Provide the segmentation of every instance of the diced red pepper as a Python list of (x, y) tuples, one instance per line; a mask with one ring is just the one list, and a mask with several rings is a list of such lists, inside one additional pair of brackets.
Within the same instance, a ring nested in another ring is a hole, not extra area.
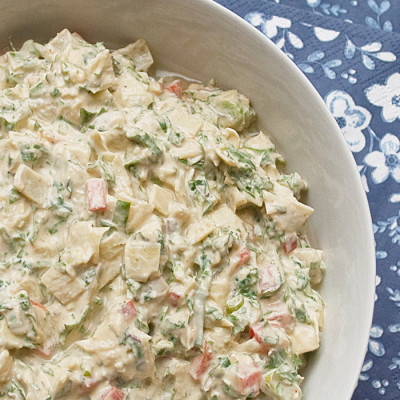
[[(288, 337), (285, 333), (284, 327), (276, 325), (274, 321), (269, 320), (264, 322), (259, 322), (255, 324), (250, 326), (249, 331), (249, 337), (255, 339), (259, 343), (260, 347), (259, 351), (262, 353), (268, 353), (272, 348), (279, 349), (286, 348), (290, 344)], [(272, 342), (271, 342), (270, 338), (273, 338)]]
[(238, 370), (234, 386), (234, 389), (242, 395), (247, 397), (248, 396), (256, 396), (259, 394), (262, 371), (260, 367), (254, 363), (244, 362), (238, 364)]
[(57, 345), (57, 341), (55, 337), (51, 337), (49, 338), (43, 342), (43, 343), (39, 348), (38, 346), (32, 350), (32, 354), (33, 354), (43, 359), (44, 359), (48, 360), (52, 358), (54, 354), (54, 349)]
[(240, 250), (238, 256), (239, 254), (239, 262), (238, 266), (240, 266), (248, 262), (250, 258), (250, 252), (248, 248), (246, 247), (245, 247)]
[(212, 360), (212, 352), (206, 341), (203, 346), (202, 353), (191, 360), (189, 368), (189, 373), (195, 381), (199, 381), (210, 365), (210, 361)]
[(264, 326), (267, 321), (270, 326), (286, 329), (285, 328), (290, 328), (293, 322), (293, 317), (290, 312), (287, 304), (280, 300), (275, 302), (268, 305), (268, 311), (271, 311), (267, 314), (264, 314), (265, 322), (259, 322), (250, 326), (249, 331), (249, 337), (252, 338), (254, 337), (260, 345), (267, 345), (262, 338), (262, 334)]
[(171, 305), (175, 307), (178, 306), (179, 302), (181, 298), (181, 296), (179, 294), (172, 291), (169, 291), (167, 295), (168, 300)]
[(128, 301), (120, 310), (120, 311), (123, 315), (124, 319), (129, 320), (136, 316), (137, 315), (137, 311), (132, 301)]
[(297, 235), (295, 234), (291, 234), (293, 235), (288, 236), (282, 245), (283, 246), (283, 250), (286, 255), (290, 254), (291, 252), (297, 248)]
[(92, 391), (100, 382), (99, 380), (95, 380), (91, 378), (89, 379), (87, 379), (85, 378), (79, 390), (79, 394), (86, 395)]
[(259, 322), (255, 324), (254, 325), (250, 325), (249, 330), (249, 337), (251, 338), (255, 338), (257, 342), (261, 345), (264, 351), (270, 350), (266, 342), (265, 343), (262, 337), (262, 333), (264, 325), (264, 322)]
[(107, 207), (107, 199), (106, 201), (107, 192), (105, 182), (102, 178), (92, 178), (88, 180), (85, 185), (87, 197), (90, 211), (104, 211)]
[[(251, 325), (249, 328), (249, 336), (250, 338), (254, 338), (258, 341), (257, 342), (261, 344), (262, 342), (261, 335), (260, 337), (259, 325), (262, 323), (258, 323), (254, 325)], [(262, 329), (262, 325), (261, 325), (261, 329)]]
[(71, 35), (81, 40), (84, 40), (82, 36), (78, 33), (77, 32), (73, 32)]
[(43, 131), (42, 133), (41, 131), (41, 136), (46, 139), (49, 143), (54, 144), (59, 141), (55, 139), (53, 135), (47, 132)]
[(282, 280), (279, 272), (276, 267), (269, 265), (271, 266), (264, 266), (259, 269), (259, 284), (260, 292), (262, 297), (268, 297), (278, 290), (282, 283)]
[(286, 328), (290, 328), (293, 322), (293, 318), (286, 303), (280, 300), (275, 302), (268, 305), (268, 310), (272, 312), (264, 316), (268, 321), (271, 326), (273, 326), (286, 329)]
[(46, 360), (50, 360), (52, 357), (52, 350), (49, 346), (49, 348), (36, 348), (32, 350), (32, 353), (37, 356), (41, 358)]
[(183, 95), (183, 88), (181, 80), (175, 80), (170, 83), (164, 86), (165, 90), (166, 90), (173, 93), (179, 98), (181, 98)]
[(42, 309), (46, 312), (47, 312), (47, 308), (43, 305), (34, 301), (35, 300), (30, 299), (31, 306), (32, 305), (38, 307)]
[(113, 386), (102, 395), (101, 400), (124, 400), (125, 398), (125, 393), (119, 389)]

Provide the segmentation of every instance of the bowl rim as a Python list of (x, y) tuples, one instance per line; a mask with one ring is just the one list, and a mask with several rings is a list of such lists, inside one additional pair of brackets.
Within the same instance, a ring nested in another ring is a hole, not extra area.
[[(366, 270), (369, 271), (370, 279), (368, 291), (369, 295), (365, 300), (366, 313), (368, 320), (368, 326), (372, 326), (375, 301), (376, 257), (375, 256), (375, 243), (372, 226), (372, 218), (366, 193), (363, 188), (362, 182), (358, 171), (356, 162), (341, 133), (339, 126), (319, 93), (309, 80), (300, 70), (293, 61), (266, 36), (240, 16), (229, 9), (213, 0), (195, 0), (198, 2), (213, 9), (214, 12), (231, 19), (239, 25), (239, 29), (246, 31), (257, 37), (264, 45), (267, 51), (273, 53), (281, 58), (281, 61), (294, 77), (313, 98), (318, 108), (317, 113), (322, 113), (330, 123), (329, 130), (335, 132), (343, 154), (346, 158), (345, 162), (350, 166), (349, 173), (353, 179), (356, 185), (354, 189), (361, 200), (360, 207), (357, 211), (360, 215), (361, 219), (365, 221), (369, 228), (365, 233), (368, 242), (366, 246), (369, 250), (366, 258), (370, 260), (370, 264), (366, 266)], [(360, 372), (364, 361), (369, 339), (369, 330), (363, 333), (363, 337), (358, 339), (365, 351), (360, 353), (357, 361), (358, 369), (358, 373), (353, 376), (351, 385), (347, 394), (346, 399), (350, 399), (357, 385)]]

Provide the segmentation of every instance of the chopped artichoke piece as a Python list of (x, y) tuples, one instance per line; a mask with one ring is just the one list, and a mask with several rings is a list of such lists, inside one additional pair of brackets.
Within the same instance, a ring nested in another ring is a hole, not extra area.
[(160, 276), (159, 266), (160, 262), (160, 255), (161, 247), (159, 243), (154, 243), (142, 241), (136, 241), (131, 237), (126, 244), (125, 249), (124, 263), (125, 263), (126, 278), (141, 282), (145, 282), (151, 278), (155, 278)]
[(21, 193), (30, 200), (38, 204), (41, 208), (46, 208), (49, 204), (50, 193), (52, 185), (52, 179), (45, 175), (38, 173), (34, 171), (30, 168), (25, 165), (21, 164), (18, 168), (14, 178), (14, 187)]
[(75, 277), (70, 276), (62, 267), (60, 264), (55, 264), (41, 277), (41, 281), (60, 302), (64, 305), (70, 302), (83, 292), (85, 290), (83, 281)]

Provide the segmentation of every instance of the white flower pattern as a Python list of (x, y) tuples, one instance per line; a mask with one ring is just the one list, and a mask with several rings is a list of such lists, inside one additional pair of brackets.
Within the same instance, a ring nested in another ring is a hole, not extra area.
[(366, 141), (362, 130), (366, 128), (369, 124), (371, 119), (371, 114), (364, 108), (356, 106), (351, 96), (347, 92), (336, 90), (329, 93), (325, 100), (326, 103), (330, 111), (336, 120), (343, 135), (350, 149), (354, 152), (360, 152), (365, 146)]
[(391, 175), (395, 181), (400, 183), (400, 155), (399, 150), (400, 148), (399, 139), (392, 134), (388, 133), (381, 139), (380, 146), (381, 151), (374, 151), (368, 154), (365, 158), (365, 163), (369, 166), (375, 168), (372, 174), (373, 183), (379, 184), (385, 181)]
[(275, 16), (270, 17), (272, 18), (265, 19), (265, 20), (261, 27), (266, 36), (270, 38), (275, 38), (278, 33), (278, 28), (285, 29), (289, 29), (291, 26), (291, 22), (289, 19)]
[(400, 120), (400, 73), (393, 73), (387, 80), (385, 85), (375, 84), (370, 87), (366, 89), (365, 94), (371, 104), (382, 108), (381, 115), (383, 121), (391, 123), (398, 119)]

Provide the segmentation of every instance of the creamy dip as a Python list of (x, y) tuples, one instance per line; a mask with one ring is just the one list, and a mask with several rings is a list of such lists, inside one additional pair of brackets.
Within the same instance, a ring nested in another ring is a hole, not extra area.
[(120, 400), (125, 399), (265, 399), (294, 400), (302, 398), (298, 371), (305, 360), (303, 354), (317, 349), (324, 318), (323, 303), (315, 287), (321, 282), (324, 270), (323, 251), (312, 249), (304, 233), (304, 226), (313, 209), (298, 200), (306, 186), (299, 173), (283, 174), (277, 168), (285, 162), (268, 137), (254, 127), (255, 115), (248, 98), (234, 90), (221, 90), (212, 83), (204, 84), (148, 76), (147, 71), (154, 59), (143, 39), (113, 52), (100, 43), (92, 45), (65, 29), (44, 46), (29, 39), (19, 51), (11, 50), (0, 58), (0, 398), (33, 400), (84, 399)]

